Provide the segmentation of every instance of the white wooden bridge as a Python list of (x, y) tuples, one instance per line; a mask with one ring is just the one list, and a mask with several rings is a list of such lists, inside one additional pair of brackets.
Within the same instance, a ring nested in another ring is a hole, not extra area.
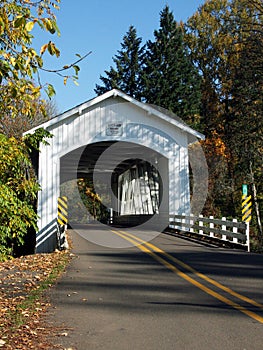
[[(93, 178), (94, 183), (99, 180), (109, 184), (110, 203), (106, 203), (114, 212), (116, 217), (138, 215), (150, 215), (153, 222), (158, 222), (165, 226), (169, 225), (169, 216), (184, 214), (191, 214), (189, 174), (189, 159), (188, 146), (204, 137), (167, 111), (160, 108), (142, 103), (117, 90), (112, 90), (103, 95), (86, 102), (69, 110), (39, 126), (49, 131), (53, 135), (49, 146), (41, 145), (38, 163), (38, 180), (41, 186), (41, 190), (38, 195), (38, 205), (37, 210), (39, 218), (38, 225), (39, 230), (36, 237), (36, 252), (46, 252), (54, 250), (56, 246), (57, 218), (57, 202), (60, 195), (60, 186), (67, 181), (80, 178)], [(35, 129), (28, 131), (32, 133)]]

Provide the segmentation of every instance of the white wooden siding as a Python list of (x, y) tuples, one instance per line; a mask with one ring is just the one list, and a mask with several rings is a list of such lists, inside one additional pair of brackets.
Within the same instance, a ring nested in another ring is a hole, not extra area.
[[(39, 180), (42, 190), (39, 194), (38, 201), (38, 213), (39, 217), (38, 226), (42, 236), (44, 231), (48, 224), (56, 220), (57, 212), (57, 199), (59, 195), (60, 179), (60, 158), (75, 149), (95, 142), (104, 141), (125, 141), (134, 143), (145, 146), (158, 152), (169, 160), (169, 183), (166, 185), (169, 192), (169, 214), (172, 215), (186, 213), (190, 213), (189, 169), (188, 168), (188, 133), (165, 120), (141, 108), (137, 105), (127, 101), (120, 97), (113, 97), (113, 96), (101, 101), (97, 104), (89, 106), (85, 110), (85, 104), (77, 109), (75, 108), (72, 115), (68, 112), (58, 118), (58, 122), (48, 123), (43, 126), (54, 135), (50, 142), (50, 146), (41, 146), (41, 150), (39, 158)], [(111, 123), (122, 123), (123, 127), (123, 131), (122, 135), (116, 136), (108, 136), (106, 132), (107, 125)], [(77, 167), (78, 159), (75, 159), (72, 165)], [(41, 246), (42, 240), (38, 239), (38, 246)]]

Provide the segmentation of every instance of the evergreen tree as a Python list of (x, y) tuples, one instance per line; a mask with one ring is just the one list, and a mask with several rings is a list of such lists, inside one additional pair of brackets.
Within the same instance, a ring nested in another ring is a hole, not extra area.
[(154, 31), (155, 41), (147, 41), (147, 48), (142, 82), (143, 86), (143, 95), (145, 102), (155, 104), (172, 111), (187, 122), (194, 124), (200, 112), (200, 107), (201, 93), (200, 91), (201, 79), (196, 68), (192, 63), (184, 41), (184, 35), (182, 26), (176, 23), (173, 14), (167, 5), (160, 14), (160, 29)]
[(104, 83), (102, 86), (96, 84), (95, 92), (100, 95), (114, 88), (118, 88), (129, 95), (139, 100), (141, 99), (140, 87), (141, 85), (140, 79), (142, 78), (140, 73), (142, 64), (142, 60), (144, 53), (144, 47), (141, 47), (142, 39), (137, 37), (136, 29), (132, 26), (130, 26), (129, 30), (123, 38), (123, 42), (121, 44), (121, 50), (118, 51), (118, 54), (113, 57), (113, 60), (116, 66), (116, 69), (111, 66), (109, 71), (105, 71), (106, 76), (100, 76), (100, 80)]

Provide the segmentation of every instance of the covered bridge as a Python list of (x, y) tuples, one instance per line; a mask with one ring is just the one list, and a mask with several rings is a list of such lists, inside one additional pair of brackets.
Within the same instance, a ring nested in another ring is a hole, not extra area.
[[(92, 179), (96, 188), (96, 184), (103, 183), (108, 186), (108, 197), (106, 205), (113, 214), (113, 224), (136, 223), (141, 224), (145, 221), (151, 223), (160, 223), (159, 230), (168, 225), (168, 215), (190, 213), (190, 195), (188, 145), (198, 140), (204, 138), (202, 134), (194, 130), (166, 110), (140, 102), (115, 89), (73, 108), (63, 113), (39, 126), (44, 128), (53, 134), (48, 146), (41, 145), (38, 162), (38, 180), (42, 189), (38, 194), (37, 212), (39, 217), (38, 226), (39, 230), (36, 237), (36, 252), (43, 252), (52, 251), (56, 246), (57, 218), (57, 204), (61, 185), (69, 180), (88, 177)], [(35, 129), (28, 131), (32, 133)]]

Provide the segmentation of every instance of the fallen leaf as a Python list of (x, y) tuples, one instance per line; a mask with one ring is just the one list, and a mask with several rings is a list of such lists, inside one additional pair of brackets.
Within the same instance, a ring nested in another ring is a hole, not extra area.
[(2, 339), (0, 339), (0, 347), (3, 347), (6, 343), (7, 342)]
[[(48, 277), (61, 262), (62, 256), (65, 254), (69, 260), (69, 252), (59, 252), (58, 253), (27, 255), (0, 263), (0, 322), (1, 330), (0, 347), (7, 350), (18, 349), (26, 350), (33, 349), (43, 350), (61, 348), (49, 343), (51, 337), (57, 335), (59, 327), (53, 324), (48, 324), (45, 320), (43, 316), (50, 304), (44, 295), (39, 294), (40, 299), (35, 301), (34, 305), (26, 309), (21, 307), (28, 299), (29, 294), (40, 288), (41, 282), (48, 278)], [(11, 315), (17, 315), (19, 322), (22, 322), (22, 326), (14, 325), (15, 319), (11, 318)]]

